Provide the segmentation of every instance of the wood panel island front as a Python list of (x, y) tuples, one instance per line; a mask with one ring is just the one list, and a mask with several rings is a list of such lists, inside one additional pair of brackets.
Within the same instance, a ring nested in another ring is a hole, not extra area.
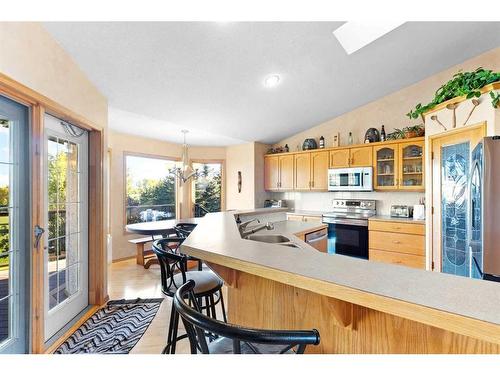
[(182, 246), (182, 252), (202, 259), (223, 278), (228, 288), (228, 318), (231, 323), (258, 328), (285, 329), (318, 329), (321, 336), (320, 346), (309, 347), (309, 352), (336, 353), (500, 353), (500, 284), (491, 282), (470, 279), (405, 267), (322, 253), (312, 248), (292, 234), (315, 229), (322, 223), (293, 222), (295, 224), (276, 223), (274, 231), (292, 238), (297, 248), (242, 239), (235, 218), (236, 212), (208, 213)]

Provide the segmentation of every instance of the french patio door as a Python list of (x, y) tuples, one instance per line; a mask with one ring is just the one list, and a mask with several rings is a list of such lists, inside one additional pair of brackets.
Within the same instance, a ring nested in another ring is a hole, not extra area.
[(0, 353), (24, 353), (28, 351), (28, 326), (29, 272), (30, 254), (29, 243), (29, 156), (29, 112), (28, 108), (0, 95)]
[(81, 313), (88, 305), (88, 132), (50, 115), (45, 115), (45, 174), (45, 208), (47, 224), (44, 251), (45, 340), (49, 339)]

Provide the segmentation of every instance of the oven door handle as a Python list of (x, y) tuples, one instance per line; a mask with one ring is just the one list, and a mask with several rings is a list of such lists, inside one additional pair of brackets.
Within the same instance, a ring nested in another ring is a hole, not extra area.
[(359, 226), (368, 226), (368, 220), (356, 219), (352, 219), (344, 218), (346, 219), (328, 218), (323, 218), (323, 223), (330, 224), (341, 224)]

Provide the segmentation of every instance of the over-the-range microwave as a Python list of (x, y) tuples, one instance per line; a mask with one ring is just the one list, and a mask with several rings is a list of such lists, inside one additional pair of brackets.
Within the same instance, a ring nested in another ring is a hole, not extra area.
[(373, 191), (373, 167), (359, 167), (357, 168), (334, 168), (328, 170), (328, 191)]

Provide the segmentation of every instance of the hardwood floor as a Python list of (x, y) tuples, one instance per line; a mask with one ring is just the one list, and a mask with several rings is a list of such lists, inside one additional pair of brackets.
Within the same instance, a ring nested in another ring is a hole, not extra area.
[[(121, 299), (150, 298), (164, 297), (161, 291), (160, 280), (160, 270), (158, 265), (153, 265), (147, 270), (141, 266), (137, 265), (135, 259), (131, 259), (111, 264), (109, 268), (108, 279), (109, 296), (111, 300)], [(171, 302), (170, 298), (166, 297), (154, 319), (143, 336), (129, 354), (159, 354), (165, 346), (170, 314)], [(187, 338), (178, 342), (176, 352), (182, 354), (189, 353), (189, 346)], [(181, 333), (184, 333), (183, 327), (180, 328)]]

